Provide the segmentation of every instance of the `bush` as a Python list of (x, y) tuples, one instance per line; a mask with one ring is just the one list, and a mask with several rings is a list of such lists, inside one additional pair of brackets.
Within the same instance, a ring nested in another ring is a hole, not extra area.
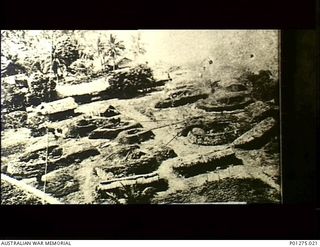
[(109, 80), (110, 86), (112, 91), (123, 94), (127, 96), (132, 96), (141, 90), (145, 90), (153, 86), (154, 80), (152, 70), (148, 66), (144, 65), (138, 65), (125, 71), (124, 70), (112, 72), (112, 76)]
[(28, 116), (27, 123), (28, 128), (31, 130), (31, 136), (36, 137), (42, 136), (46, 134), (46, 129), (43, 125), (46, 121), (47, 120), (46, 117), (38, 114), (34, 115), (29, 116), (31, 117)]
[(25, 73), (28, 71), (26, 64), (26, 61), (19, 59), (17, 55), (16, 56), (12, 56), (10, 55), (7, 57), (1, 55), (1, 75), (2, 79), (3, 77), (15, 75)]
[(77, 59), (77, 60), (73, 62), (70, 66), (70, 71), (71, 69), (73, 73), (78, 74), (82, 74), (89, 75), (92, 70), (93, 65), (91, 60), (83, 59)]
[(55, 87), (56, 89), (56, 83), (53, 78), (50, 78), (49, 76), (41, 74), (42, 73), (34, 73), (30, 85), (30, 93), (28, 96), (28, 102), (33, 105), (37, 105), (41, 103), (42, 102), (49, 102), (55, 100), (56, 96), (56, 92)]
[(1, 81), (1, 110), (4, 112), (11, 112), (20, 110), (25, 111), (26, 109), (25, 95), (27, 90), (27, 86), (25, 85), (27, 82), (23, 80), (19, 80), (15, 77), (6, 77), (8, 78), (3, 78)]
[(6, 93), (3, 98), (2, 110), (3, 109), (7, 110), (5, 111), (7, 112), (11, 112), (21, 110), (23, 111), (26, 110), (25, 97), (25, 93), (23, 92), (17, 92), (15, 93)]
[(253, 73), (249, 71), (244, 73), (240, 76), (239, 80), (252, 87), (252, 97), (258, 100), (266, 101), (270, 100), (275, 99), (276, 102), (278, 102), (278, 92), (279, 90), (278, 85), (278, 80), (274, 79), (270, 70), (260, 70), (258, 74)]
[(2, 117), (4, 118), (3, 124), (5, 129), (14, 129), (18, 128), (25, 127), (27, 123), (27, 112), (25, 111), (17, 111), (9, 113), (8, 113)]
[(63, 37), (57, 44), (55, 50), (55, 55), (69, 70), (69, 66), (75, 61), (80, 58), (80, 55), (78, 45), (76, 40), (70, 37), (66, 37), (68, 38)]

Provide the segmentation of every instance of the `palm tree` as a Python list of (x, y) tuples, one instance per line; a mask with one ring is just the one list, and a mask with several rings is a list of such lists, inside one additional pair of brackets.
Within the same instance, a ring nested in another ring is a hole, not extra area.
[(116, 62), (116, 58), (120, 55), (123, 50), (125, 50), (125, 46), (123, 45), (123, 41), (117, 41), (117, 39), (115, 35), (110, 34), (109, 41), (108, 39), (107, 46), (106, 55), (110, 57), (113, 61), (113, 70), (115, 70)]
[(98, 58), (99, 58), (101, 62), (101, 65), (104, 69), (105, 64), (104, 57), (104, 50), (105, 50), (104, 48), (105, 44), (101, 41), (100, 37), (98, 37), (97, 42), (97, 50)]

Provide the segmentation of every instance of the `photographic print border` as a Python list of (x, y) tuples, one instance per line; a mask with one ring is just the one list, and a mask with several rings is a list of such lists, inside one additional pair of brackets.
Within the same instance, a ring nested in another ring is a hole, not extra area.
[[(182, 19), (182, 14), (172, 15), (178, 6), (174, 5), (165, 22), (161, 25), (161, 16), (148, 14), (127, 25), (128, 19), (135, 15), (131, 12), (126, 12), (128, 18), (119, 21), (114, 17), (114, 25), (107, 24), (96, 18), (94, 13), (89, 14), (89, 25), (77, 15), (67, 24), (63, 23), (63, 19), (54, 23), (54, 19), (48, 22), (49, 17), (55, 18), (55, 9), (43, 18), (44, 22), (39, 21), (44, 14), (28, 11), (33, 16), (28, 23), (24, 23), (27, 16), (22, 14), (23, 7), (19, 7), (19, 18), (8, 18), (8, 13), (2, 16), (3, 29), (18, 29), (23, 26), (42, 29), (46, 22), (48, 29), (55, 28), (60, 25), (57, 29), (86, 28), (111, 29), (160, 28), (165, 29), (186, 28), (203, 28), (207, 29), (224, 28), (232, 29), (243, 28), (273, 28), (282, 30), (281, 47), (281, 71), (282, 125), (283, 135), (282, 152), (283, 204), (279, 205), (174, 205), (143, 205), (109, 206), (74, 205), (68, 206), (1, 206), (1, 214), (6, 216), (1, 224), (0, 239), (7, 239), (289, 239), (314, 239), (319, 238), (317, 218), (319, 214), (319, 195), (316, 191), (316, 179), (318, 173), (316, 150), (319, 122), (316, 115), (318, 111), (318, 83), (317, 60), (314, 55), (319, 51), (314, 21), (308, 17), (310, 13), (310, 5), (306, 4), (300, 8), (303, 18), (295, 16), (299, 8), (295, 5), (291, 8), (292, 12), (285, 21), (281, 18), (286, 9), (291, 7), (279, 4), (274, 1), (269, 3), (279, 7), (270, 19), (267, 7), (261, 16), (255, 15), (250, 19), (250, 13), (256, 13), (258, 6), (250, 7), (249, 1), (241, 1), (243, 7), (241, 15), (226, 7), (224, 12), (215, 17), (216, 22), (212, 24), (200, 13), (194, 15), (200, 19), (193, 24), (185, 15)], [(5, 9), (9, 9), (13, 6), (5, 1)], [(226, 13), (235, 15), (233, 19), (225, 17)], [(192, 7), (184, 9), (187, 14), (191, 11)], [(291, 28), (310, 30), (286, 30)], [(202, 10), (199, 6), (194, 10)], [(174, 21), (168, 26), (169, 20)], [(115, 16), (111, 14), (108, 20)], [(148, 17), (153, 20), (148, 23)], [(65, 10), (62, 15), (67, 16)], [(244, 17), (241, 21), (242, 13)]]

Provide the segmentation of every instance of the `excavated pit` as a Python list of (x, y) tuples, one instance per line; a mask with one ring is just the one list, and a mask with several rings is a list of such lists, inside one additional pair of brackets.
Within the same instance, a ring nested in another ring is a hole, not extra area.
[(124, 144), (132, 144), (136, 143), (140, 144), (140, 143), (154, 138), (155, 136), (153, 132), (149, 130), (137, 129), (129, 129), (131, 130), (121, 131), (117, 137), (118, 142)]
[(115, 146), (108, 147), (102, 155), (102, 159), (105, 161), (98, 167), (103, 171), (104, 174), (111, 174), (115, 177), (120, 177), (141, 174), (149, 173), (157, 170), (163, 161), (177, 156), (173, 149), (166, 147), (149, 148), (145, 150), (141, 150), (139, 145), (127, 145), (119, 144)]
[(225, 115), (217, 116), (213, 119), (200, 119), (193, 121), (191, 121), (182, 129), (181, 134), (182, 136), (186, 136), (191, 143), (199, 145), (211, 146), (220, 145), (231, 143), (250, 128), (250, 124), (247, 120), (228, 114), (230, 115)]

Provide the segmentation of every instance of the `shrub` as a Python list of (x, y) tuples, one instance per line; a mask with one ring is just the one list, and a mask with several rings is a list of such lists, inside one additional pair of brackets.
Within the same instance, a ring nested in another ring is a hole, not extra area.
[(2, 78), (1, 83), (1, 111), (6, 112), (11, 112), (20, 110), (25, 111), (26, 109), (25, 99), (25, 95), (27, 90), (26, 81), (17, 79), (15, 76), (12, 77)]
[(7, 112), (11, 112), (19, 110), (23, 110), (22, 111), (26, 110), (25, 99), (25, 93), (23, 92), (11, 92), (9, 91), (4, 94), (2, 106), (1, 108)]
[(70, 37), (62, 37), (60, 41), (57, 44), (55, 50), (55, 55), (69, 70), (69, 66), (75, 61), (80, 58), (80, 55), (78, 46), (77, 41), (69, 36)]
[(278, 80), (274, 79), (270, 70), (260, 70), (258, 74), (253, 73), (249, 71), (248, 71), (244, 73), (240, 76), (239, 80), (252, 87), (252, 97), (256, 99), (257, 100), (262, 100), (266, 101), (270, 100), (275, 99), (276, 102), (278, 102)]
[(27, 123), (27, 112), (25, 111), (13, 111), (15, 112), (8, 113), (3, 116), (3, 118), (4, 128), (9, 129), (14, 129), (18, 128), (25, 127)]
[(36, 137), (42, 136), (46, 134), (46, 129), (43, 124), (47, 121), (46, 117), (39, 114), (35, 114), (35, 115), (28, 116), (27, 123), (28, 128), (31, 130), (31, 136)]
[(114, 193), (106, 193), (107, 198), (108, 198), (111, 203), (120, 204), (150, 204), (152, 199), (156, 193), (156, 189), (154, 187), (150, 187), (142, 188), (140, 187), (136, 184), (133, 185), (125, 186), (120, 187), (119, 191)]
[(118, 93), (121, 93), (127, 96), (132, 96), (141, 90), (145, 90), (153, 86), (153, 82), (154, 82), (152, 70), (148, 66), (141, 64), (127, 70), (116, 71), (112, 72), (112, 76), (109, 80), (110, 85), (112, 90)]
[(39, 73), (34, 73), (30, 85), (30, 93), (28, 96), (28, 102), (33, 105), (37, 105), (41, 103), (42, 102), (49, 102), (54, 100), (56, 96), (56, 92), (55, 87), (56, 89), (56, 83), (53, 79), (46, 75)]
[(28, 69), (27, 68), (23, 61), (15, 59), (14, 59), (7, 61), (7, 64), (3, 64), (3, 65), (1, 69), (1, 76), (3, 77), (10, 76), (23, 73), (26, 73)]
[(72, 72), (79, 75), (79, 74), (83, 74), (88, 75), (92, 70), (93, 65), (91, 60), (81, 58), (73, 62), (70, 66), (70, 70), (72, 70)]

